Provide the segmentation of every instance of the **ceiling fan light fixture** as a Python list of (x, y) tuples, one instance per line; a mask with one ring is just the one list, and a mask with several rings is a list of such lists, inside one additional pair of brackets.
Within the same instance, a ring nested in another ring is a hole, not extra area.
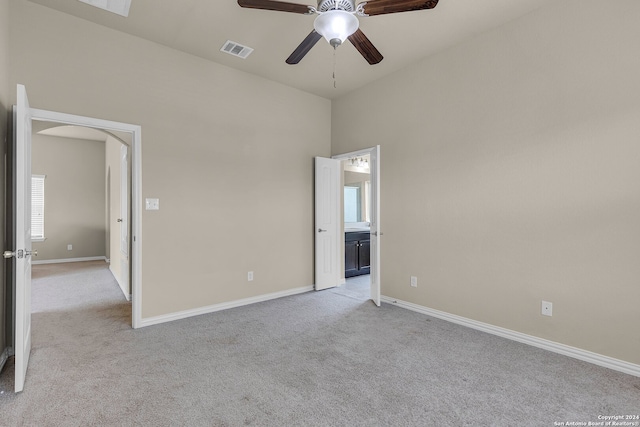
[(314, 21), (314, 29), (321, 35), (335, 48), (344, 42), (347, 38), (358, 30), (359, 26), (359, 22), (356, 16), (352, 13), (341, 10), (330, 10), (320, 14)]

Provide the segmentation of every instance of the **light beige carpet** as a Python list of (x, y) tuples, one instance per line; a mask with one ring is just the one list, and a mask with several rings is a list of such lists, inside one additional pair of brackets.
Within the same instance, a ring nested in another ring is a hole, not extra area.
[(103, 262), (88, 263), (34, 267), (33, 349), (24, 392), (17, 395), (12, 393), (13, 366), (9, 363), (0, 375), (0, 425), (5, 426), (237, 426), (241, 425), (288, 426), (553, 426), (555, 422), (596, 422), (601, 415), (640, 414), (640, 379), (385, 304), (379, 308), (364, 300), (332, 291), (313, 292), (136, 330), (130, 328), (130, 308)]

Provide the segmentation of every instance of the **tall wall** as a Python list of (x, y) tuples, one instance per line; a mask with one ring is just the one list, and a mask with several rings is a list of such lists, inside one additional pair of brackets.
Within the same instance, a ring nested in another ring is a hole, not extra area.
[[(382, 294), (394, 298), (635, 363), (640, 364), (640, 309), (640, 261), (640, 119), (640, 1), (626, 0), (605, 3), (594, 0), (562, 0), (447, 50), (332, 102), (332, 153), (337, 154), (381, 144)], [(541, 300), (553, 302), (553, 317), (541, 316)], [(418, 276), (418, 288), (410, 288), (410, 276)]]
[[(0, 145), (2, 154), (6, 153), (6, 145), (7, 127), (11, 102), (9, 82), (9, 26), (10, 22), (9, 5), (9, 0), (0, 0)], [(7, 305), (4, 262), (0, 262), (0, 283), (2, 283), (0, 294), (0, 356), (8, 344), (5, 339), (7, 335), (5, 331), (6, 325)], [(5, 175), (6, 170), (4, 160), (0, 160), (0, 201), (4, 201)], [(5, 230), (4, 226), (5, 220), (3, 208), (0, 212), (0, 241), (5, 243)]]
[[(46, 240), (42, 242), (33, 242), (33, 248), (39, 252), (35, 261), (58, 260), (105, 256), (105, 211), (105, 142), (85, 140), (35, 134), (32, 137), (32, 173), (36, 175), (45, 175), (45, 222), (44, 226)], [(72, 244), (72, 251), (67, 248), (68, 244)]]
[[(142, 129), (142, 198), (160, 198), (160, 210), (142, 212), (142, 317), (146, 318), (291, 289), (313, 284), (313, 156), (330, 154), (330, 101), (88, 22), (23, 0), (11, 0), (11, 83), (24, 83), (33, 107), (140, 125)], [(247, 271), (254, 271), (255, 280), (247, 283)]]

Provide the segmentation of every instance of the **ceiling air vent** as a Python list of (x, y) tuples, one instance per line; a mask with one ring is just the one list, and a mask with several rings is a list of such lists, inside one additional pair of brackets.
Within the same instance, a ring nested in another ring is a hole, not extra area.
[(129, 12), (131, 4), (131, 0), (78, 0), (80, 1), (110, 12), (126, 17), (128, 17)]
[(246, 46), (241, 45), (228, 39), (220, 50), (223, 52), (245, 59), (253, 52), (253, 49)]

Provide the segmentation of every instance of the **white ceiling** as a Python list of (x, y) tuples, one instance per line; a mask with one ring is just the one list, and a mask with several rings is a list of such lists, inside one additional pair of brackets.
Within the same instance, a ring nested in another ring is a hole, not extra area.
[[(323, 38), (298, 65), (288, 65), (284, 61), (313, 28), (314, 16), (243, 8), (234, 0), (132, 0), (129, 17), (125, 18), (75, 0), (30, 0), (42, 5), (240, 70), (257, 75), (330, 99), (337, 97), (407, 66), (475, 35), (505, 23), (553, 1), (545, 0), (441, 0), (435, 9), (360, 18), (360, 28), (385, 57), (379, 65), (369, 65), (348, 41), (336, 50), (336, 89), (332, 78), (334, 58), (334, 51)], [(219, 51), (227, 39), (256, 49), (247, 59), (241, 59)], [(288, 2), (315, 5), (314, 1), (291, 0)]]

